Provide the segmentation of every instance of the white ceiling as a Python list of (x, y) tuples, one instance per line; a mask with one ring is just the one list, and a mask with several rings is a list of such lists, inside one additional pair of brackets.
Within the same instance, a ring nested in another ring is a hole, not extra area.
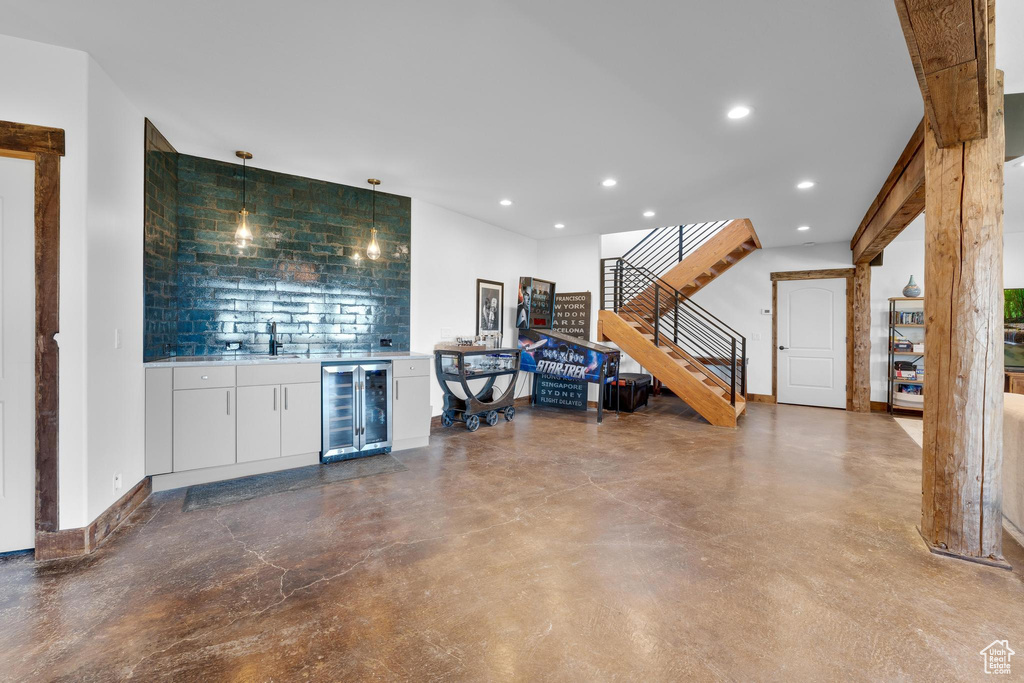
[[(832, 2), (741, 0), (726, 1), (500, 0), (366, 1), (179, 0), (160, 3), (135, 0), (0, 0), (3, 33), (88, 51), (181, 152), (233, 161), (236, 148), (253, 151), (256, 166), (355, 185), (372, 176), (384, 179), (382, 190), (412, 196), (529, 236), (544, 238), (576, 233), (602, 233), (721, 218), (750, 217), (766, 246), (848, 240), (922, 115), (921, 98), (891, 0)], [(726, 120), (725, 111), (738, 102), (754, 107), (754, 114), (741, 121)], [(1007, 70), (1007, 90), (1024, 89), (1021, 79)], [(810, 192), (793, 188), (806, 177), (819, 182)], [(609, 175), (620, 182), (610, 190), (599, 185)], [(640, 217), (648, 207), (658, 212), (654, 220)], [(497, 205), (506, 196), (515, 202), (509, 209)]]

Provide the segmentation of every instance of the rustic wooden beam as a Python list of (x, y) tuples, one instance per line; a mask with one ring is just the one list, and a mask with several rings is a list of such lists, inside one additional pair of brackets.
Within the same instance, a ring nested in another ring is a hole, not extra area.
[(925, 317), (926, 330), (925, 363), (929, 383), (924, 397), (924, 420), (921, 533), (932, 552), (1002, 566), (1002, 524), (1003, 316), (1003, 154), (1002, 72), (992, 70), (989, 86), (987, 137), (943, 148), (930, 120), (925, 131), (926, 182)]
[(924, 119), (918, 125), (876, 197), (870, 205), (851, 242), (854, 264), (867, 263), (871, 261), (924, 210), (925, 198), (925, 179), (923, 144)]
[(924, 102), (926, 115), (933, 129), (937, 145), (944, 148), (964, 142), (988, 136), (989, 76), (989, 43), (995, 39), (989, 28), (989, 9), (987, 0), (895, 0), (895, 4)]
[(853, 318), (852, 335), (852, 370), (850, 379), (852, 410), (858, 412), (870, 412), (871, 325), (871, 306), (870, 291), (871, 267), (867, 264), (857, 264), (852, 282), (853, 290), (853, 299), (852, 314)]
[(54, 336), (59, 330), (60, 167), (58, 154), (47, 153), (35, 155), (35, 325), (36, 329), (35, 360), (36, 407), (35, 414), (36, 478), (36, 532), (53, 532), (58, 530), (58, 348)]
[(851, 278), (854, 274), (854, 268), (839, 268), (837, 269), (827, 269), (796, 271), (774, 272), (770, 273), (770, 278), (772, 282), (791, 280), (826, 279), (837, 278)]
[(60, 129), (5, 121), (0, 121), (0, 150), (16, 153), (23, 158), (32, 158), (37, 154), (52, 154), (60, 156), (64, 155), (65, 140), (64, 131)]
[(60, 157), (64, 155), (64, 130), (6, 121), (0, 121), (0, 155), (34, 160), (34, 168), (35, 364), (35, 445), (36, 467), (35, 494), (35, 522), (37, 535), (56, 532), (59, 528), (58, 485), (59, 479), (58, 456), (58, 348), (54, 337), (59, 330), (60, 242)]

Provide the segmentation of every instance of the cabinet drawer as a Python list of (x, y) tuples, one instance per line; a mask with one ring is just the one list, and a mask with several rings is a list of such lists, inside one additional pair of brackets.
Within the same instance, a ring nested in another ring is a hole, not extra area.
[(427, 376), (430, 372), (430, 359), (407, 359), (403, 360), (392, 360), (393, 377), (404, 377)]
[(319, 382), (321, 377), (321, 367), (319, 363), (289, 363), (274, 365), (275, 361), (268, 361), (268, 364), (252, 365), (238, 365), (237, 370), (237, 378), (238, 386), (247, 386)]
[(235, 366), (212, 366), (210, 367), (182, 367), (173, 369), (173, 386), (174, 390), (235, 387)]

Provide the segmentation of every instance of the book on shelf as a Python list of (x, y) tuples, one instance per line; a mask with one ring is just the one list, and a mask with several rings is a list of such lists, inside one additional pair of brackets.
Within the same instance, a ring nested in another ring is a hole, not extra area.
[(917, 311), (897, 311), (892, 311), (890, 318), (890, 324), (895, 325), (924, 325), (924, 312), (919, 310)]
[(919, 370), (916, 364), (908, 361), (895, 361), (893, 364), (893, 378), (896, 379), (917, 380), (919, 375)]

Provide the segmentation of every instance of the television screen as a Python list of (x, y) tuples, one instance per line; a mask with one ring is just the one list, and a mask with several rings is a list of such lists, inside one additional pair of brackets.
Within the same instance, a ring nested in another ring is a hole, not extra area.
[(1004, 364), (1007, 369), (1013, 369), (1024, 370), (1024, 289), (1007, 289), (1004, 293), (1004, 333), (1005, 337), (1004, 350)]

